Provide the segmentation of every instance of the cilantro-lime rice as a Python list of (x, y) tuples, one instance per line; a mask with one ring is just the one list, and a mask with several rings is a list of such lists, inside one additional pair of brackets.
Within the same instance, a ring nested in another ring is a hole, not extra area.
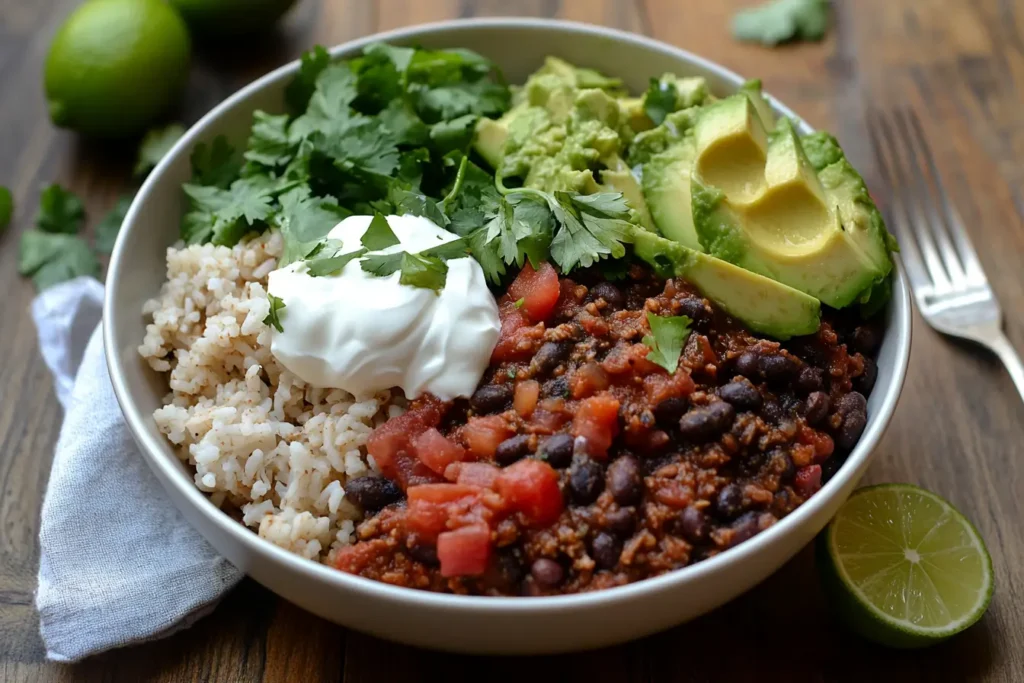
[(662, 74), (641, 97), (631, 96), (619, 80), (551, 57), (521, 86), (509, 86), (491, 61), (467, 50), (432, 51), (376, 44), (348, 62), (333, 63), (320, 47), (307, 54), (286, 94), (288, 114), (257, 113), (242, 155), (221, 138), (195, 147), (180, 240), (167, 251), (167, 283), (144, 310), (150, 320), (140, 352), (154, 370), (167, 374), (170, 393), (154, 420), (193, 471), (196, 486), (265, 539), (342, 571), (410, 588), (482, 595), (550, 595), (606, 588), (644, 579), (712, 557), (768, 528), (815, 494), (857, 443), (864, 428), (892, 267), (891, 240), (861, 178), (829, 134), (800, 135), (789, 120), (776, 120), (756, 81), (721, 99), (701, 79)]

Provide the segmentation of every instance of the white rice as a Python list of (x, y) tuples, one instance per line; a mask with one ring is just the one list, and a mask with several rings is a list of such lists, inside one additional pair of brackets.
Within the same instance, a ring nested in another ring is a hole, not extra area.
[(264, 285), (282, 249), (280, 234), (272, 232), (230, 248), (200, 245), (167, 249), (167, 280), (158, 297), (146, 303), (144, 312), (150, 320), (139, 352), (155, 370), (167, 373), (170, 392), (163, 407), (153, 413), (157, 426), (178, 449), (179, 457), (194, 469), (194, 484), (220, 506), (239, 509), (242, 522), (268, 540), (309, 559), (330, 562), (334, 550), (350, 543), (360, 511), (345, 499), (344, 485), (349, 478), (366, 474), (375, 467), (364, 446), (373, 427), (403, 410), (387, 391), (360, 402), (345, 391), (310, 387), (279, 365), (270, 352), (271, 330), (263, 321), (270, 309)]

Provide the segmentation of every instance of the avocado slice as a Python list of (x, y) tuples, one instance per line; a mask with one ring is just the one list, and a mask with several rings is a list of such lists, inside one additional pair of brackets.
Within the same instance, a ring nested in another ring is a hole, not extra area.
[[(741, 93), (707, 108), (695, 128), (697, 151), (690, 186), (694, 226), (700, 242), (708, 253), (798, 289), (837, 309), (870, 299), (873, 287), (887, 277), (892, 268), (885, 228), (867, 193), (862, 179), (843, 157), (816, 172), (789, 120), (780, 120), (770, 137), (751, 98)], [(836, 152), (823, 146), (815, 152), (818, 161), (830, 161)]]
[(601, 173), (602, 190), (621, 193), (635, 213), (636, 220), (645, 230), (654, 230), (654, 224), (639, 183), (625, 162), (616, 156), (604, 160), (607, 166)]
[(747, 80), (739, 89), (739, 92), (745, 94), (750, 100), (758, 114), (766, 130), (770, 132), (774, 130), (775, 126), (775, 117), (770, 105), (764, 96), (762, 89), (762, 82), (758, 79)]
[(820, 324), (820, 304), (818, 300), (786, 285), (648, 232), (636, 230), (633, 235), (633, 248), (636, 255), (653, 267), (658, 274), (664, 277), (679, 277), (691, 283), (727, 313), (745, 324), (750, 330), (782, 340), (797, 336), (816, 333)]
[(473, 146), (480, 155), (492, 168), (497, 169), (501, 162), (503, 156), (505, 142), (508, 137), (508, 127), (506, 122), (500, 119), (480, 118), (476, 125)]
[(642, 189), (654, 223), (661, 234), (691, 249), (703, 251), (694, 226), (691, 204), (690, 183), (692, 165), (697, 152), (692, 134), (684, 137), (664, 151), (653, 156), (642, 168)]

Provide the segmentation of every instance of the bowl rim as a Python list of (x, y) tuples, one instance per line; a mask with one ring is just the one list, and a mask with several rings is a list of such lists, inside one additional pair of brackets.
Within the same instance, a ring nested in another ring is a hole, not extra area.
[[(230, 537), (250, 555), (273, 563), (278, 570), (340, 590), (393, 604), (479, 613), (539, 614), (553, 610), (613, 606), (646, 595), (660, 593), (718, 572), (733, 564), (747, 562), (814, 518), (847, 483), (860, 479), (894, 412), (908, 369), (911, 335), (911, 308), (909, 290), (899, 255), (894, 253), (892, 322), (885, 336), (896, 336), (894, 377), (859, 441), (838, 471), (815, 495), (777, 523), (734, 548), (697, 563), (633, 583), (590, 592), (525, 598), (456, 595), (396, 586), (343, 572), (293, 553), (262, 538), (215, 506), (180, 470), (178, 463), (158, 453), (166, 444), (149, 423), (153, 416), (141, 411), (133, 400), (117, 344), (115, 294), (122, 271), (131, 267), (123, 236), (135, 228), (142, 203), (158, 184), (171, 161), (196, 142), (213, 122), (255, 93), (297, 72), (298, 58), (275, 69), (239, 89), (199, 119), (173, 147), (145, 180), (126, 216), (110, 260), (102, 319), (104, 351), (115, 396), (143, 456), (164, 487), (173, 487), (205, 520)], [(493, 28), (507, 28), (588, 34), (627, 43), (692, 64), (737, 87), (746, 79), (725, 67), (676, 46), (641, 35), (581, 22), (520, 17), (502, 17), (446, 20), (410, 26), (364, 36), (329, 48), (332, 60), (357, 51), (373, 42), (415, 39), (419, 35)], [(799, 122), (804, 134), (813, 130), (802, 118), (769, 94), (768, 99), (776, 111)]]

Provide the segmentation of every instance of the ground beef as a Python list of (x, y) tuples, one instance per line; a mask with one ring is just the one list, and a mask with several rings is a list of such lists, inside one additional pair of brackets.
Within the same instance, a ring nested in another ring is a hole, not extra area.
[[(641, 580), (711, 557), (763, 531), (803, 503), (839, 465), (858, 440), (866, 422), (865, 396), (874, 384), (874, 354), (882, 335), (878, 323), (827, 310), (817, 334), (780, 343), (751, 334), (681, 280), (660, 280), (636, 266), (625, 280), (609, 283), (596, 271), (560, 281), (561, 292), (554, 314), (544, 323), (521, 328), (504, 348), (512, 350), (493, 361), (473, 398), (445, 406), (438, 430), (455, 443), (474, 448), (466, 430), (485, 415), (503, 430), (500, 443), (485, 460), (503, 468), (527, 458), (540, 458), (556, 469), (565, 507), (555, 524), (533, 528), (513, 514), (493, 527), (494, 555), (486, 572), (476, 576), (442, 577), (433, 544), (408, 532), (403, 522), (404, 503), (395, 503), (368, 517), (357, 529), (358, 542), (346, 552), (340, 567), (391, 584), (438, 591), (492, 595), (546, 595), (594, 590)], [(646, 313), (689, 317), (694, 323), (673, 376), (646, 359)], [(578, 411), (587, 398), (601, 394), (618, 400), (618, 433), (607, 450), (569, 432)]]

